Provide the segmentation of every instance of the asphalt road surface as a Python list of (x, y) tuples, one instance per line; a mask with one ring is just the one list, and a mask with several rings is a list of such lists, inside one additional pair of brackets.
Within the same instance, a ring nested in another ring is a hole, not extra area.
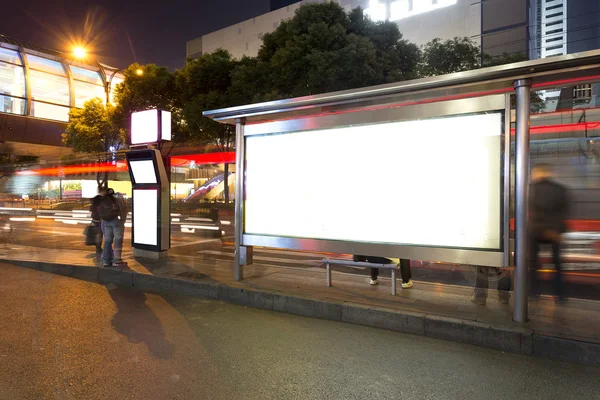
[(371, 328), (252, 309), (190, 297), (162, 296), (95, 284), (0, 263), (0, 395), (3, 399), (261, 399), (595, 399), (600, 392), (600, 369), (539, 359)]

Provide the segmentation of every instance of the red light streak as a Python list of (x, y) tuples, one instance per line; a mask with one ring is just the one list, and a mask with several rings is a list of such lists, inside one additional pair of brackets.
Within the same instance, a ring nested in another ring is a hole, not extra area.
[(118, 172), (126, 172), (128, 169), (126, 164), (122, 162), (119, 162), (115, 164), (106, 162), (108, 163), (99, 163), (95, 164), (67, 166), (21, 171), (16, 172), (16, 175), (25, 176), (44, 176), (75, 175), (89, 173)]
[(171, 166), (183, 166), (187, 165), (193, 161), (197, 165), (215, 164), (230, 163), (235, 163), (236, 157), (236, 152), (216, 152), (214, 153), (193, 154), (187, 155), (180, 155), (171, 157)]
[[(534, 135), (541, 134), (549, 134), (558, 133), (575, 132), (593, 130), (600, 129), (600, 122), (580, 122), (582, 123), (566, 124), (553, 125), (537, 126), (530, 126), (530, 134)], [(513, 127), (511, 130), (511, 135), (515, 135), (515, 130)]]

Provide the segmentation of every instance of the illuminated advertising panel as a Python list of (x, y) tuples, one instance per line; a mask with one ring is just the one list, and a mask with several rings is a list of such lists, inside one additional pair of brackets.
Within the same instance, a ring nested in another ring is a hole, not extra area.
[(134, 180), (135, 184), (157, 184), (157, 178), (153, 160), (131, 160), (129, 163)]
[(151, 109), (153, 110), (149, 110), (131, 113), (131, 144), (135, 145), (140, 144), (155, 143), (161, 140), (171, 140), (171, 113), (163, 110)]
[(496, 250), (501, 249), (501, 140), (503, 112), (399, 122), (246, 137), (245, 233), (256, 235), (457, 248)]
[(134, 244), (138, 244), (152, 246), (158, 245), (158, 217), (157, 213), (158, 207), (158, 190), (154, 189), (133, 189), (134, 202), (133, 203), (133, 229), (134, 235), (133, 240)]

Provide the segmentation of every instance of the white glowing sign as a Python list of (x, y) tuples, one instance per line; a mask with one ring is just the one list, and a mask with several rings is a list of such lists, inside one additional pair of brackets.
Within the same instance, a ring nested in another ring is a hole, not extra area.
[(153, 109), (155, 110), (149, 110), (137, 112), (131, 114), (131, 144), (135, 145), (136, 144), (155, 143), (161, 140), (171, 140), (171, 113), (167, 111)]
[(134, 160), (129, 163), (134, 180), (135, 184), (157, 184), (157, 178), (154, 163), (152, 160)]
[(247, 137), (246, 144), (245, 233), (261, 235), (351, 241), (483, 249), (500, 249), (501, 171), (501, 147), (502, 113), (493, 113), (298, 132), (286, 134)]
[(158, 217), (157, 213), (158, 207), (158, 191), (155, 189), (133, 189), (134, 200), (133, 205), (133, 222), (134, 244), (139, 244), (153, 246), (158, 245)]
[[(390, 3), (390, 20), (395, 21), (428, 12), (437, 9), (455, 5), (458, 0), (411, 0), (395, 0)], [(365, 13), (373, 20), (378, 21), (382, 21), (387, 19), (387, 8), (386, 4), (377, 0), (370, 0), (369, 7), (365, 9)]]

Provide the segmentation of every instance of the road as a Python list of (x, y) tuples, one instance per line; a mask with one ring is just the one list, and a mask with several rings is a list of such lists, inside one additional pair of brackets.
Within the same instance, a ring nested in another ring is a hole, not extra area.
[(600, 393), (600, 369), (504, 353), (492, 350), (371, 328), (253, 309), (190, 297), (161, 296), (86, 282), (0, 263), (0, 371), (0, 399), (245, 399), (542, 399), (593, 399)]

